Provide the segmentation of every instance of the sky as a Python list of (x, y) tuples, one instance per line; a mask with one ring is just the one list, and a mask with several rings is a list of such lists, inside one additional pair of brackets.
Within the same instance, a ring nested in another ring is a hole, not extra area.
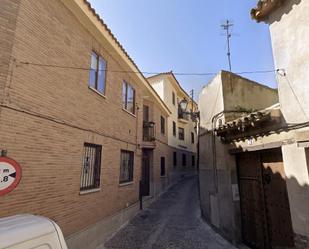
[[(228, 70), (226, 33), (219, 27), (228, 19), (233, 22), (231, 46), (232, 72), (236, 72), (268, 70), (274, 70), (274, 66), (269, 29), (265, 23), (257, 23), (251, 19), (250, 10), (257, 5), (257, 0), (221, 0), (217, 1), (209, 0), (89, 0), (98, 13), (135, 62), (142, 72), (166, 72), (171, 70), (175, 73), (217, 73), (221, 70)], [(193, 88), (196, 100), (200, 91), (215, 76), (183, 76), (175, 75), (184, 89), (188, 92)], [(265, 73), (261, 74), (246, 74), (242, 76), (274, 88), (278, 86), (277, 85), (274, 73)]]

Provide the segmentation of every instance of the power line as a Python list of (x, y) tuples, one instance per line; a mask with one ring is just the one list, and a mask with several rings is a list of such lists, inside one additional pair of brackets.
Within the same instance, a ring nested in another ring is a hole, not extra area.
[[(37, 63), (22, 61), (18, 61), (16, 64), (17, 67), (21, 66), (18, 64), (26, 65), (42, 67), (54, 68), (67, 69), (75, 70), (90, 71), (94, 69), (84, 67), (80, 67), (68, 66), (51, 64), (47, 64)], [(123, 70), (114, 70), (102, 69), (98, 71), (103, 71), (113, 73), (124, 73), (152, 75), (160, 74), (163, 72), (155, 72), (143, 71)], [(216, 75), (219, 73), (217, 72), (203, 72), (199, 73), (193, 72), (171, 72), (175, 75), (184, 76), (211, 76)], [(255, 74), (270, 73), (274, 73), (278, 71), (280, 69), (275, 69), (277, 70), (262, 70), (250, 71), (236, 72), (234, 73), (240, 75), (243, 74)]]
[(285, 78), (286, 82), (287, 82), (289, 87), (291, 90), (291, 91), (301, 110), (306, 119), (309, 119), (308, 114), (307, 116), (306, 112), (303, 107), (300, 100), (292, 86), (292, 85), (289, 79), (285, 70), (283, 69), (281, 70), (277, 70), (277, 74), (280, 75), (280, 76)]
[(71, 123), (69, 123), (63, 120), (57, 119), (53, 117), (43, 114), (35, 112), (30, 110), (17, 108), (18, 107), (11, 106), (4, 104), (0, 104), (0, 108), (1, 107), (12, 110), (18, 112), (33, 116), (56, 123), (58, 124), (67, 126), (71, 128), (77, 129), (83, 131), (94, 133), (101, 136), (118, 141), (135, 146), (136, 146), (139, 144), (128, 141), (127, 141), (119, 137), (114, 136), (110, 134), (108, 134), (89, 128), (82, 127)]

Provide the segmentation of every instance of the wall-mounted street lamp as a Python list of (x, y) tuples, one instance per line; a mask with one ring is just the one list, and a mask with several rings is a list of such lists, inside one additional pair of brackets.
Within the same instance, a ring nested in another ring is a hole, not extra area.
[(186, 112), (187, 106), (188, 106), (188, 102), (185, 98), (179, 102), (179, 105), (181, 112), (184, 112), (182, 113)]
[(187, 112), (188, 102), (185, 98), (179, 102), (179, 113), (181, 116), (188, 115), (189, 115), (194, 122), (198, 122), (200, 117), (200, 113), (199, 111), (195, 112), (193, 112), (193, 99), (192, 102), (192, 108), (189, 112), (188, 110)]

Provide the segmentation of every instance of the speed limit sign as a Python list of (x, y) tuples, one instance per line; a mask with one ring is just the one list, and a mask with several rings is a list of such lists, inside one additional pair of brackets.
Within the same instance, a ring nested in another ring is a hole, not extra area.
[(12, 191), (19, 184), (21, 177), (21, 168), (19, 164), (15, 161), (12, 159), (5, 157), (0, 157), (0, 196), (8, 193)]

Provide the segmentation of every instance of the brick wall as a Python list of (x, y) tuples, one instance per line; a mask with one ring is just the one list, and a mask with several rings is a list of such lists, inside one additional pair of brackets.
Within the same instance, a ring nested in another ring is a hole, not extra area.
[[(30, 0), (16, 1), (5, 1), (0, 10), (1, 31), (5, 39), (0, 38), (1, 53), (0, 60), (5, 66), (0, 68), (0, 97), (4, 95), (0, 120), (0, 148), (7, 150), (8, 156), (19, 162), (22, 168), (22, 180), (17, 188), (0, 199), (0, 217), (23, 213), (31, 213), (45, 216), (57, 221), (66, 236), (81, 230), (105, 218), (138, 201), (138, 187), (141, 174), (141, 155), (142, 125), (143, 95), (150, 95), (135, 75), (118, 72), (128, 71), (123, 62), (115, 58), (115, 52), (93, 37), (67, 8), (59, 0), (45, 1)], [(167, 123), (165, 135), (160, 132), (160, 116), (168, 117), (153, 98), (151, 102), (151, 116), (156, 125), (156, 147), (153, 152), (153, 178), (156, 188), (155, 195), (165, 190), (172, 181), (173, 167), (172, 163), (173, 149), (167, 143)], [(85, 142), (102, 145), (101, 174), (101, 191), (80, 195), (80, 183), (83, 161), (83, 148)], [(106, 87), (105, 97), (88, 88), (89, 73), (87, 70), (71, 69), (67, 67), (90, 68), (90, 54), (94, 50), (107, 60)], [(119, 186), (120, 160), (120, 149), (135, 151), (133, 183), (125, 186)], [(122, 80), (129, 82), (136, 89), (136, 114), (132, 115), (122, 109)], [(166, 177), (160, 177), (160, 157), (166, 157)], [(8, 77), (9, 63), (12, 57), (17, 60), (10, 64), (11, 77)], [(21, 62), (35, 63), (40, 65), (25, 64)]]
[[(17, 188), (0, 199), (0, 217), (23, 213), (39, 214), (55, 220), (62, 228), (66, 236), (82, 229), (138, 201), (138, 184), (141, 172), (141, 152), (137, 145), (140, 141), (142, 133), (142, 107), (134, 116), (122, 110), (122, 81), (125, 80), (135, 86), (137, 107), (141, 107), (143, 86), (128, 74), (107, 72), (106, 89), (106, 97), (102, 96), (88, 88), (88, 71), (63, 68), (46, 67), (20, 64), (20, 60), (34, 63), (89, 68), (91, 50), (95, 50), (107, 60), (107, 66), (110, 71), (128, 70), (113, 58), (113, 51), (106, 50), (104, 46), (90, 35), (87, 31), (60, 1), (47, 1), (25, 0), (20, 3), (14, 46), (12, 46), (12, 31), (8, 31), (11, 40), (7, 40), (6, 47), (11, 45), (13, 56), (18, 60), (14, 67), (12, 80), (5, 80), (7, 94), (0, 118), (0, 147), (8, 151), (8, 156), (19, 162), (22, 168), (22, 180)], [(84, 142), (99, 144), (103, 146), (101, 168), (101, 191), (80, 196), (80, 182)], [(119, 186), (120, 149), (135, 151), (134, 183), (126, 186)], [(19, 6), (13, 5), (16, 1), (5, 1), (7, 13), (13, 17)], [(11, 51), (1, 49), (1, 58), (8, 59)], [(1, 71), (2, 85), (4, 81), (5, 71)], [(5, 11), (1, 8), (0, 12), (1, 18)], [(8, 27), (2, 19), (1, 24)]]
[(9, 67), (11, 59), (11, 53), (14, 41), (14, 33), (16, 26), (17, 17), (18, 13), (20, 0), (1, 0), (0, 17), (0, 49), (1, 53), (0, 60), (0, 104), (3, 100), (4, 96), (4, 89), (7, 79), (9, 71)]

